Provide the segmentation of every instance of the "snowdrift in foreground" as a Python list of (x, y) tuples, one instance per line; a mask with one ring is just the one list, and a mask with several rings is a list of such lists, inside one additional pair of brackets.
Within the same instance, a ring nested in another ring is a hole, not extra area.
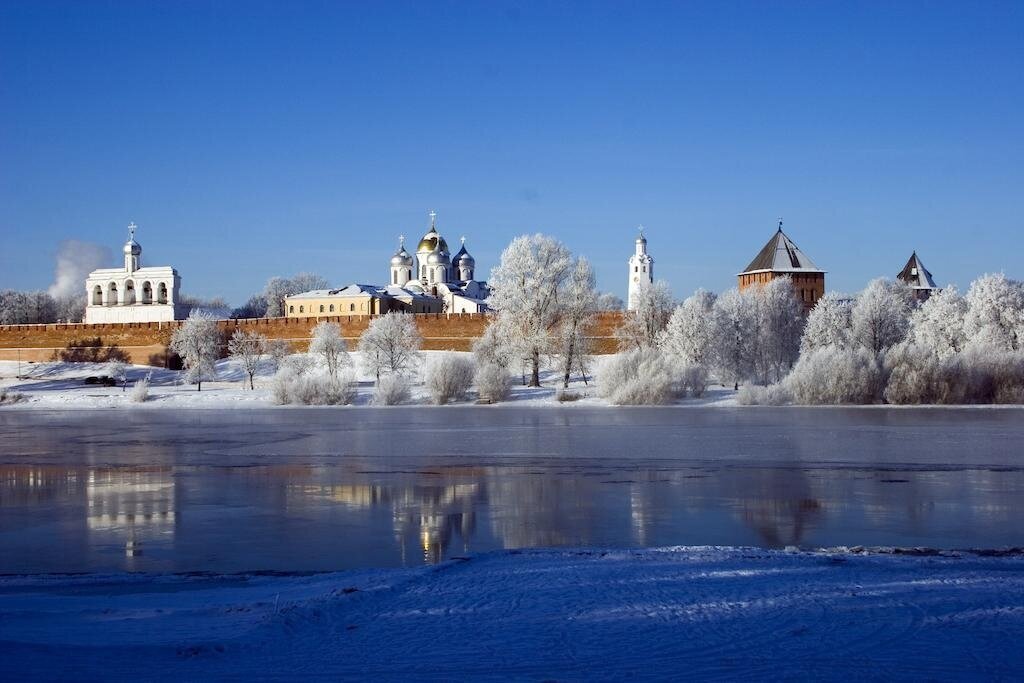
[(417, 569), (336, 573), (307, 576), (147, 576), (143, 575), (0, 577), (0, 647), (6, 676), (22, 680), (39, 678), (172, 679), (332, 676), (395, 680), (452, 679), (620, 679), (634, 674), (654, 678), (785, 678), (844, 679), (865, 674), (884, 679), (1013, 678), (1024, 665), (1024, 558), (967, 555), (918, 557), (840, 553), (791, 553), (745, 548), (678, 548), (657, 550), (496, 552)]

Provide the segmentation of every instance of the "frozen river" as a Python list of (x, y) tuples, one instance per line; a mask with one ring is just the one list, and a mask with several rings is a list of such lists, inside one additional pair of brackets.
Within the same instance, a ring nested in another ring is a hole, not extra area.
[(0, 411), (0, 573), (110, 571), (303, 571), (408, 566), (496, 548), (575, 546), (759, 545), (815, 547), (845, 545), (986, 548), (1024, 545), (1024, 410), (938, 409), (519, 408), (502, 406), (433, 408), (132, 411)]

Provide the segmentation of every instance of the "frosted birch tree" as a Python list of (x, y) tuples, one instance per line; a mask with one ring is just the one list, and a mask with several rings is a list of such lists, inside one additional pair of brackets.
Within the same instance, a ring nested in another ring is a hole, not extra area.
[(267, 338), (263, 335), (256, 332), (248, 332), (241, 329), (236, 329), (229, 340), (227, 346), (230, 357), (237, 361), (248, 377), (250, 389), (254, 391), (254, 377), (260, 366), (262, 360), (267, 352)]
[(339, 367), (350, 365), (347, 343), (341, 335), (340, 327), (337, 323), (321, 322), (314, 327), (309, 348), (311, 354), (319, 355), (327, 367), (329, 376), (333, 379), (337, 378)]
[(656, 347), (662, 332), (666, 327), (675, 307), (675, 302), (670, 288), (665, 281), (642, 284), (637, 291), (635, 300), (636, 306), (633, 310), (626, 311), (621, 325), (616, 333), (621, 348), (634, 348), (639, 349)]
[(986, 274), (972, 283), (965, 298), (967, 307), (964, 318), (964, 330), (973, 346), (988, 346), (1005, 350), (1024, 350), (1024, 284), (1008, 279), (1002, 274)]
[(201, 391), (201, 381), (214, 376), (214, 365), (219, 353), (221, 334), (216, 321), (211, 315), (202, 311), (193, 311), (185, 321), (172, 334), (169, 348), (181, 358), (185, 368), (187, 380), (197, 385), (197, 391)]
[(752, 297), (732, 288), (717, 298), (713, 310), (713, 343), (715, 363), (721, 381), (731, 383), (737, 389), (740, 382), (748, 379), (753, 371), (752, 341), (757, 332), (755, 324), (756, 313)]
[(888, 349), (903, 340), (908, 331), (913, 299), (910, 289), (903, 282), (892, 282), (881, 277), (870, 282), (866, 288), (858, 295), (851, 312), (852, 340), (875, 354)]
[(765, 285), (747, 290), (747, 294), (753, 297), (755, 305), (755, 321), (756, 333), (751, 341), (754, 352), (754, 373), (762, 385), (779, 381), (798, 359), (801, 335), (804, 322), (802, 305), (795, 292), (792, 281), (787, 277), (775, 279)]
[(563, 388), (568, 388), (571, 372), (578, 368), (586, 379), (586, 358), (591, 353), (590, 333), (597, 304), (596, 278), (588, 260), (580, 256), (576, 261), (568, 278), (563, 297), (563, 312), (558, 337), (558, 349), (563, 377)]
[(419, 352), (422, 342), (413, 315), (397, 312), (390, 312), (383, 316), (373, 319), (360, 338), (357, 347), (361, 354), (361, 363), (366, 371), (374, 374), (378, 382), (384, 373), (400, 373), (404, 374), (412, 372), (419, 360)]
[(530, 370), (529, 386), (540, 386), (541, 355), (548, 349), (556, 336), (562, 313), (561, 296), (565, 281), (573, 264), (569, 250), (559, 240), (540, 234), (516, 237), (502, 253), (500, 263), (492, 272), (489, 283), (491, 288), (490, 306), (498, 311), (498, 322), (506, 340), (525, 358)]
[(833, 292), (829, 292), (819, 299), (808, 315), (800, 343), (800, 353), (805, 354), (817, 349), (832, 346), (839, 348), (848, 348), (851, 342), (851, 314), (853, 302), (849, 297)]
[(712, 363), (714, 332), (713, 310), (716, 299), (715, 294), (699, 289), (675, 308), (660, 339), (659, 346), (670, 357), (688, 364), (708, 366)]
[(967, 312), (967, 303), (953, 285), (935, 292), (919, 307), (911, 314), (909, 331), (905, 342), (913, 345), (940, 359), (947, 358), (962, 351), (966, 347), (967, 337), (965, 330), (965, 316)]

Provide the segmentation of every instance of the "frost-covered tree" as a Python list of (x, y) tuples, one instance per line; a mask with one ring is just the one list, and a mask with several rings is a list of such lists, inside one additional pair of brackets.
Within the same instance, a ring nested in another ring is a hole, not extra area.
[(878, 402), (883, 389), (883, 374), (876, 353), (863, 346), (844, 348), (829, 346), (815, 349), (801, 356), (791, 372), (784, 380), (783, 385), (798, 404), (812, 405), (819, 404), (868, 404)]
[(221, 334), (215, 319), (204, 311), (193, 311), (185, 321), (172, 334), (169, 348), (182, 359), (188, 380), (197, 385), (197, 390), (201, 391), (202, 381), (214, 375), (214, 365), (219, 353)]
[(596, 279), (592, 267), (587, 259), (580, 257), (575, 262), (566, 284), (562, 305), (563, 312), (557, 339), (559, 359), (563, 376), (563, 387), (568, 389), (571, 372), (580, 367), (585, 377), (587, 364), (585, 359), (591, 353), (590, 333), (597, 304)]
[(248, 377), (251, 390), (254, 390), (254, 377), (267, 351), (267, 338), (263, 335), (256, 332), (248, 332), (240, 329), (236, 329), (229, 340), (227, 346), (229, 355), (238, 362)]
[(756, 324), (756, 307), (753, 297), (736, 289), (731, 289), (718, 297), (713, 308), (713, 337), (714, 361), (721, 381), (731, 383), (737, 389), (740, 382), (747, 380), (753, 374), (753, 349), (754, 337), (757, 333)]
[(205, 298), (186, 294), (182, 294), (178, 300), (178, 306), (187, 316), (193, 312), (202, 312), (214, 319), (226, 319), (230, 314), (230, 309), (222, 297)]
[(779, 381), (797, 360), (804, 321), (802, 304), (797, 297), (791, 280), (787, 277), (775, 279), (761, 286), (747, 290), (748, 295), (753, 297), (755, 304), (755, 320), (756, 332), (752, 341), (754, 373), (761, 385)]
[(372, 320), (360, 338), (357, 347), (361, 354), (361, 361), (366, 371), (374, 374), (377, 381), (380, 381), (382, 373), (411, 373), (419, 361), (419, 351), (422, 341), (412, 315), (398, 312), (392, 312)]
[(289, 341), (282, 339), (267, 339), (265, 351), (271, 362), (275, 371), (280, 368), (285, 359), (294, 352), (292, 346)]
[(506, 400), (510, 394), (511, 376), (507, 368), (492, 363), (477, 364), (474, 379), (479, 397), (490, 402), (494, 403)]
[(336, 378), (338, 374), (338, 368), (347, 366), (351, 363), (348, 353), (347, 343), (341, 334), (341, 329), (337, 323), (321, 322), (314, 327), (309, 348), (311, 354), (319, 355), (324, 362), (331, 378)]
[(967, 310), (966, 300), (958, 293), (955, 287), (951, 286), (935, 292), (917, 308), (911, 314), (909, 331), (905, 343), (922, 349), (938, 358), (946, 358), (963, 350), (968, 342), (964, 327), (964, 321)]
[(858, 295), (851, 312), (851, 322), (852, 338), (854, 342), (875, 353), (887, 350), (904, 339), (909, 328), (909, 319), (913, 304), (913, 297), (910, 288), (902, 282), (894, 282), (881, 278), (874, 280)]
[(670, 287), (663, 280), (652, 283), (643, 283), (636, 292), (635, 308), (624, 313), (623, 321), (616, 333), (621, 348), (626, 349), (652, 348), (656, 346), (674, 311), (675, 303)]
[(57, 296), (54, 298), (56, 313), (56, 322), (78, 323), (84, 321), (86, 302), (86, 298), (77, 293)]
[(848, 296), (830, 291), (819, 299), (808, 315), (803, 331), (800, 346), (801, 354), (808, 353), (816, 349), (831, 346), (844, 349), (851, 344), (851, 313), (854, 302)]
[(966, 310), (964, 318), (964, 330), (972, 346), (985, 346), (1007, 350), (1017, 350), (1024, 349), (1024, 284), (1007, 278), (1002, 274), (987, 274), (973, 281), (966, 295)]
[(42, 291), (22, 292), (11, 290), (2, 290), (0, 294), (0, 324), (38, 324), (55, 322), (57, 318), (57, 302), (46, 292)]
[(443, 405), (455, 400), (463, 398), (471, 386), (474, 378), (474, 365), (471, 359), (462, 355), (454, 353), (444, 353), (429, 359), (424, 374), (424, 383), (434, 402), (439, 405)]
[(716, 295), (700, 288), (674, 310), (664, 331), (661, 336), (659, 346), (669, 356), (690, 364), (709, 366), (712, 362), (714, 325), (713, 320), (713, 311)]
[(121, 386), (122, 392), (126, 391), (128, 376), (129, 365), (123, 361), (115, 359), (107, 362), (105, 369), (106, 375), (112, 379), (117, 384)]
[(610, 292), (604, 292), (599, 294), (597, 298), (596, 309), (603, 312), (612, 311), (622, 311), (625, 306), (623, 300), (618, 296)]
[(540, 234), (516, 237), (502, 253), (500, 263), (492, 272), (489, 284), (491, 288), (490, 304), (498, 313), (499, 324), (505, 341), (528, 361), (530, 370), (529, 386), (540, 386), (541, 355), (550, 348), (562, 318), (562, 297), (565, 281), (573, 265), (571, 254), (563, 244), (554, 238)]

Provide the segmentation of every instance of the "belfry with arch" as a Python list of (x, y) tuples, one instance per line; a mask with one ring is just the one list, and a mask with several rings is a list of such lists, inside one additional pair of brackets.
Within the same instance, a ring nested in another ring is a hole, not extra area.
[(84, 322), (89, 324), (173, 321), (180, 318), (181, 308), (179, 304), (181, 280), (176, 270), (169, 266), (143, 267), (141, 257), (142, 247), (135, 239), (136, 226), (132, 222), (129, 226), (129, 238), (123, 248), (124, 264), (122, 268), (97, 269), (90, 273), (85, 284), (87, 300)]

